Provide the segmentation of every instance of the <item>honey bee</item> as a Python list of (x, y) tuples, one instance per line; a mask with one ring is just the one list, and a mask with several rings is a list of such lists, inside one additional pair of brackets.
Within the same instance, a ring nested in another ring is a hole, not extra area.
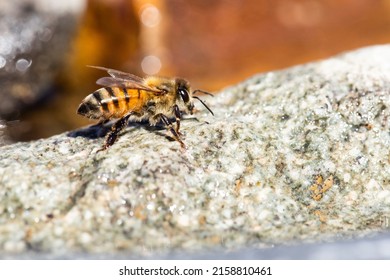
[[(161, 121), (165, 125), (172, 135), (174, 139), (180, 143), (181, 147), (185, 148), (185, 144), (181, 139), (182, 134), (179, 132), (182, 113), (193, 114), (194, 108), (193, 99), (198, 99), (213, 116), (214, 114), (210, 108), (195, 94), (199, 92), (213, 96), (212, 94), (202, 90), (195, 90), (191, 92), (190, 85), (187, 80), (180, 78), (167, 78), (155, 76), (149, 76), (142, 78), (132, 74), (108, 68), (96, 66), (88, 66), (98, 69), (106, 71), (110, 76), (99, 78), (96, 83), (104, 87), (87, 96), (80, 104), (77, 113), (91, 119), (99, 120), (98, 125), (102, 125), (107, 122), (113, 119), (118, 119), (112, 126), (103, 146), (99, 151), (104, 150), (113, 145), (118, 137), (118, 133), (125, 128), (130, 120), (137, 121), (148, 120), (149, 124), (153, 126)], [(176, 119), (176, 127), (173, 126), (172, 119)]]

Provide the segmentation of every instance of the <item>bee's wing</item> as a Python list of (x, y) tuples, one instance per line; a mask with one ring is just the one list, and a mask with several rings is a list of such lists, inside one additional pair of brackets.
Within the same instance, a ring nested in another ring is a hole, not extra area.
[(143, 90), (155, 93), (156, 94), (160, 94), (164, 93), (163, 91), (144, 85), (144, 79), (135, 75), (117, 70), (103, 67), (99, 66), (87, 66), (93, 68), (105, 71), (112, 77), (102, 77), (95, 82), (99, 85), (107, 87), (119, 87), (123, 88), (132, 89)]
[(133, 74), (128, 73), (117, 70), (99, 66), (92, 66), (88, 65), (88, 67), (89, 67), (101, 70), (106, 71), (111, 77), (125, 80), (137, 82), (142, 83), (143, 79)]
[(147, 91), (159, 94), (163, 93), (163, 91), (145, 85), (141, 82), (137, 82), (124, 79), (117, 78), (111, 77), (102, 77), (96, 81), (97, 84), (106, 87), (117, 87), (129, 89), (134, 89)]

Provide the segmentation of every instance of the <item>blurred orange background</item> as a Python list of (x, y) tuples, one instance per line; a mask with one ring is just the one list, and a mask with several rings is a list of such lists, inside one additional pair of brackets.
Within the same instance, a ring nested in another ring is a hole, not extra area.
[(72, 51), (64, 57), (64, 67), (59, 71), (56, 83), (59, 89), (50, 103), (40, 105), (21, 115), (23, 129), (11, 128), (10, 133), (14, 140), (27, 140), (46, 137), (92, 123), (88, 120), (76, 114), (77, 107), (84, 97), (98, 88), (94, 81), (106, 73), (85, 66), (98, 65), (133, 73), (138, 75), (155, 74), (167, 76), (180, 76), (188, 79), (194, 88), (200, 88), (209, 91), (216, 91), (226, 86), (237, 83), (257, 73), (275, 70), (331, 56), (341, 52), (369, 45), (389, 43), (390, 39), (390, 0), (211, 0), (90, 0), (79, 23), (77, 34), (71, 43)]

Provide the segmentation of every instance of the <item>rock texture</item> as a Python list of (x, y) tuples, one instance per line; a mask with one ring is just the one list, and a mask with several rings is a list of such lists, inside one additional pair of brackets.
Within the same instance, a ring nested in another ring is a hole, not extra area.
[(143, 256), (155, 256), (175, 252), (187, 254), (206, 252), (211, 249), (227, 250), (263, 248), (292, 243), (329, 241), (341, 238), (363, 237), (389, 228), (390, 206), (390, 46), (376, 46), (347, 53), (337, 57), (280, 71), (258, 75), (238, 85), (223, 90), (213, 98), (204, 98), (215, 114), (213, 118), (200, 106), (195, 119), (188, 117), (182, 124), (187, 150), (183, 151), (178, 143), (167, 139), (165, 130), (151, 128), (144, 124), (130, 124), (114, 146), (105, 152), (96, 153), (104, 140), (104, 130), (94, 126), (33, 142), (12, 144), (0, 148), (0, 252), (20, 256), (37, 252), (56, 257), (99, 254)]

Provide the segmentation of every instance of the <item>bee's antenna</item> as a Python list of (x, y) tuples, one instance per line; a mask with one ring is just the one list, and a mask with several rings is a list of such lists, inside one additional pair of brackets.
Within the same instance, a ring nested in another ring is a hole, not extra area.
[(194, 95), (196, 92), (200, 92), (211, 96), (215, 96), (214, 95), (208, 92), (198, 89), (196, 90), (194, 90), (193, 93)]
[(195, 98), (201, 102), (206, 108), (206, 110), (207, 108), (209, 112), (214, 116), (214, 114), (212, 110), (206, 105), (204, 101), (203, 101), (197, 96), (193, 96), (193, 98)]

